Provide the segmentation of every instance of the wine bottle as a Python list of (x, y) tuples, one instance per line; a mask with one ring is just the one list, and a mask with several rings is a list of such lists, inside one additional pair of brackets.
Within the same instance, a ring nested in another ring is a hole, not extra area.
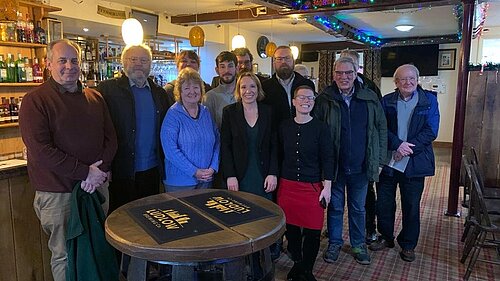
[(21, 54), (19, 52), (18, 54), (18, 58), (16, 62), (15, 61), (15, 65), (17, 73), (17, 82), (26, 82), (26, 73), (24, 65), (24, 61)]
[(8, 53), (6, 62), (7, 68), (7, 82), (13, 83), (17, 82), (17, 76), (16, 67), (13, 55), (9, 53)]
[(0, 55), (0, 81), (1, 83), (8, 82), (7, 71), (7, 69), (6, 64), (5, 64), (3, 55)]
[(34, 78), (33, 69), (31, 63), (30, 65), (30, 61), (26, 56), (24, 59), (24, 69), (26, 77), (26, 82), (33, 82)]
[(33, 73), (33, 82), (40, 83), (42, 83), (44, 79), (43, 78), (43, 74), (41, 66), (39, 65), (38, 58), (34, 58), (34, 62), (32, 67)]

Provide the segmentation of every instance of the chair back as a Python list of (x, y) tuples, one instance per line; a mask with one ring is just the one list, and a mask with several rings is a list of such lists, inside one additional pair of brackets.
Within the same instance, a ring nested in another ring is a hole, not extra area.
[(475, 221), (482, 226), (491, 227), (492, 225), (483, 195), (482, 190), (474, 169), (471, 164), (467, 160), (464, 164), (466, 171), (468, 179), (471, 183), (470, 208), (473, 212), (472, 215)]
[(480, 185), (481, 191), (485, 192), (484, 191), (484, 186), (485, 186), (482, 168), (481, 168), (478, 157), (476, 149), (474, 147), (470, 147), (470, 151), (471, 157), (470, 163), (472, 164), (472, 168), (474, 171), (476, 175), (478, 182)]

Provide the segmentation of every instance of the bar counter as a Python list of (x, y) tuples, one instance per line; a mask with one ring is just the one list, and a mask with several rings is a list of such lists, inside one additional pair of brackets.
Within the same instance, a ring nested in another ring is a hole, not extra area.
[[(53, 280), (51, 275), (50, 266), (50, 253), (47, 247), (47, 235), (41, 230), (39, 221), (33, 209), (34, 189), (30, 186), (25, 161), (24, 164), (17, 161), (8, 160), (0, 162), (0, 251), (2, 255), (2, 261), (0, 264), (0, 281), (48, 281)], [(13, 161), (16, 165), (11, 165)], [(4, 163), (9, 161), (8, 165)]]

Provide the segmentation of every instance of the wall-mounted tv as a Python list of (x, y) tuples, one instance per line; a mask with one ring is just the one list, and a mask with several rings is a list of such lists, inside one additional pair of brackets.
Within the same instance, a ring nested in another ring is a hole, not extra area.
[(132, 17), (137, 19), (141, 24), (143, 28), (145, 38), (156, 38), (157, 34), (158, 26), (158, 15), (154, 14), (146, 13), (141, 11), (135, 10), (132, 9), (131, 13)]
[(421, 76), (438, 76), (438, 66), (439, 44), (428, 44), (430, 45), (406, 46), (402, 46), (382, 48), (381, 53), (381, 73), (382, 77), (392, 77), (397, 67), (404, 64), (413, 64), (418, 68)]

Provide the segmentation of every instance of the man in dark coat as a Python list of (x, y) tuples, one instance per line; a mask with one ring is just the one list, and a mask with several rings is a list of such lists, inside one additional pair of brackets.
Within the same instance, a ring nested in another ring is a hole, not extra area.
[(402, 229), (397, 237), (397, 241), (401, 248), (400, 256), (404, 261), (411, 262), (415, 260), (415, 254), (414, 250), (417, 245), (420, 229), (420, 202), (424, 187), (425, 176), (433, 176), (435, 172), (435, 164), (432, 143), (437, 137), (440, 117), (437, 99), (433, 92), (424, 90), (418, 86), (419, 71), (415, 66), (407, 64), (397, 68), (394, 75), (394, 81), (397, 87), (396, 91), (385, 96), (382, 100), (382, 105), (387, 119), (388, 133), (388, 150), (392, 152), (392, 158), (388, 165), (383, 168), (377, 188), (378, 199), (377, 204), (378, 229), (381, 234), (377, 242), (371, 244), (369, 249), (376, 251), (394, 247), (394, 229), (396, 205), (396, 189), (399, 185), (401, 198), (402, 218)]
[(110, 185), (110, 212), (124, 204), (137, 199), (159, 193), (160, 179), (164, 171), (163, 166), (163, 153), (160, 142), (159, 134), (161, 125), (167, 110), (174, 102), (166, 93), (164, 89), (148, 78), (150, 72), (152, 56), (150, 48), (144, 44), (137, 46), (127, 46), (122, 53), (123, 73), (122, 77), (101, 82), (98, 87), (107, 103), (117, 135), (118, 143), (118, 150), (112, 165), (112, 181)]

